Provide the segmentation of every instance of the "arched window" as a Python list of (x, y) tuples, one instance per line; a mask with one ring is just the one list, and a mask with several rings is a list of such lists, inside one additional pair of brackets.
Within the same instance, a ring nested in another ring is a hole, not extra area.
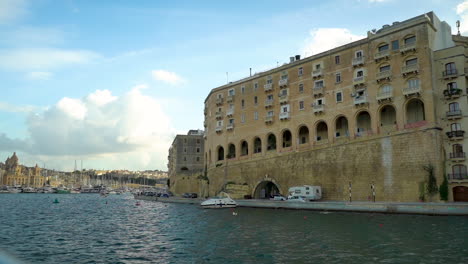
[(445, 72), (442, 74), (445, 76), (449, 75), (453, 75), (457, 74), (457, 70), (454, 62), (450, 62), (450, 63), (445, 64)]
[(242, 141), (241, 146), (241, 156), (249, 155), (248, 154), (248, 143), (246, 141)]
[(461, 130), (461, 126), (460, 123), (452, 123), (451, 126), (451, 131), (459, 131)]
[(282, 144), (283, 148), (290, 147), (292, 146), (292, 136), (290, 131), (289, 130), (285, 130), (283, 133), (282, 138)]
[(257, 136), (254, 140), (254, 153), (261, 153), (262, 151), (261, 139), (258, 137)]
[(359, 113), (357, 117), (357, 136), (364, 136), (372, 133), (371, 124), (371, 119), (370, 115), (367, 111), (363, 111)]
[(228, 152), (227, 157), (228, 159), (235, 158), (236, 156), (236, 150), (235, 145), (231, 143), (231, 144), (228, 145)]
[(463, 145), (459, 144), (454, 144), (452, 147), (453, 151), (454, 152), (450, 153), (450, 158), (465, 158), (465, 153), (463, 151)]
[(224, 160), (224, 148), (221, 146), (219, 146), (218, 149), (218, 159), (216, 160), (220, 161)]
[(448, 178), (455, 179), (466, 179), (467, 175), (467, 170), (465, 165), (464, 165), (458, 164), (460, 165), (454, 165), (452, 166), (452, 170), (453, 174)]
[(308, 130), (307, 126), (301, 126), (299, 130), (299, 144), (305, 144), (309, 143), (309, 128)]
[(327, 124), (323, 121), (321, 121), (317, 124), (316, 129), (316, 136), (317, 134), (316, 140), (319, 141), (324, 141), (328, 140), (328, 128)]
[(274, 134), (269, 134), (267, 140), (267, 150), (276, 150), (276, 138)]
[(459, 105), (459, 103), (457, 102), (452, 102), (454, 103), (450, 103), (449, 106), (449, 111), (452, 112), (458, 111), (460, 110)]
[(335, 129), (335, 136), (336, 138), (343, 137), (347, 137), (349, 136), (348, 121), (346, 117), (342, 116), (341, 116), (336, 120)]
[(413, 123), (426, 120), (425, 119), (424, 106), (423, 102), (417, 99), (414, 99), (408, 103), (406, 108), (407, 118), (407, 123)]
[(383, 107), (380, 112), (380, 116), (381, 126), (394, 126), (396, 123), (396, 112), (394, 107), (390, 105), (387, 105)]

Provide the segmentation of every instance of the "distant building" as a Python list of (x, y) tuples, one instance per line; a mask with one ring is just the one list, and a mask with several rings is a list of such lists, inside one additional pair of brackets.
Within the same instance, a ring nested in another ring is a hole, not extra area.
[(198, 176), (203, 174), (204, 167), (204, 158), (203, 160), (204, 146), (203, 138), (204, 132), (201, 130), (190, 130), (186, 135), (177, 135), (169, 149), (168, 164), (168, 173), (170, 188), (174, 193), (194, 192), (198, 192), (198, 184), (196, 184), (197, 178)]
[(26, 167), (19, 164), (19, 160), (15, 152), (14, 154), (5, 161), (4, 170), (1, 171), (1, 175), (0, 180), (1, 185), (7, 185), (11, 186), (18, 185), (34, 187), (40, 187), (44, 186), (45, 181), (45, 177), (41, 176), (41, 170), (37, 165), (33, 168)]

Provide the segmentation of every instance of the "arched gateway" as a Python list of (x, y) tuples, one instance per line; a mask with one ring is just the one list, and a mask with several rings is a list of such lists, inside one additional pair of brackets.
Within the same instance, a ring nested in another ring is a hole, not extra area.
[(259, 183), (255, 189), (253, 196), (254, 199), (267, 199), (271, 198), (275, 195), (280, 193), (279, 187), (273, 182), (268, 180), (264, 180)]

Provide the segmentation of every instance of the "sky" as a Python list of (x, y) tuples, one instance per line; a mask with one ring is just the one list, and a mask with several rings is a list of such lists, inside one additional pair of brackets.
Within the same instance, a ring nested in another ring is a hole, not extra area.
[(305, 0), (281, 1), (272, 0), (200, 1), (38, 0), (0, 0), (0, 161), (4, 161), (16, 151), (22, 165), (70, 171), (82, 160), (84, 169), (167, 170), (167, 156), (170, 145), (177, 134), (185, 134), (191, 129), (203, 129), (203, 113), (204, 101), (210, 90), (231, 81), (247, 77), (251, 67), (253, 73), (273, 68), (288, 61), (289, 57), (298, 54), (305, 57), (366, 37), (367, 31), (395, 21), (402, 21), (433, 10), (440, 19), (450, 24), (455, 34), (455, 21), (460, 20), (462, 35), (468, 35), (468, 0), (343, 0), (315, 1)]

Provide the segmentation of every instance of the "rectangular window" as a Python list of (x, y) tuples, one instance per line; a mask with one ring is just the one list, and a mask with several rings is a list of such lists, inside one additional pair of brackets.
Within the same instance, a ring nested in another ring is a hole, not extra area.
[(335, 64), (338, 64), (336, 65), (340, 64), (340, 56), (338, 55), (336, 56), (335, 57)]
[(254, 105), (257, 105), (258, 103), (258, 98), (256, 95), (254, 98)]
[(254, 85), (254, 92), (257, 92), (258, 90), (258, 82), (255, 82)]
[(299, 84), (299, 93), (303, 93), (304, 91), (304, 86), (301, 82), (301, 84)]
[(234, 124), (234, 119), (229, 119), (229, 124)]
[(254, 112), (254, 120), (258, 120), (258, 112)]
[(414, 36), (410, 36), (412, 37), (405, 38), (404, 41), (405, 45), (411, 44), (416, 42), (416, 37)]
[(200, 144), (200, 139), (198, 139), (196, 140), (197, 144)]
[(267, 116), (272, 117), (270, 116), (274, 116), (274, 111), (268, 111)]
[(342, 102), (343, 100), (342, 96), (342, 92), (337, 92), (336, 95), (336, 102)]
[(389, 45), (387, 44), (381, 46), (379, 46), (378, 49), (379, 52), (385, 51), (389, 49)]
[(198, 163), (200, 161), (200, 157), (197, 157), (196, 160)]
[(341, 73), (336, 73), (335, 76), (335, 81), (336, 83), (340, 83), (341, 81)]
[(321, 69), (321, 65), (320, 64), (316, 64), (315, 67), (316, 71), (317, 70)]
[(299, 104), (299, 110), (304, 110), (304, 101), (300, 101)]
[(235, 90), (234, 89), (230, 89), (228, 92), (228, 95), (231, 96), (235, 95)]
[(186, 147), (185, 149), (184, 147), (184, 153), (188, 152), (187, 151)]
[(316, 88), (320, 88), (324, 87), (324, 83), (323, 80), (319, 80), (321, 81), (317, 81), (314, 83), (314, 87)]
[(281, 112), (285, 113), (289, 112), (289, 107), (291, 106), (287, 105), (284, 105), (283, 107), (282, 105)]
[(273, 82), (273, 80), (271, 76), (268, 76), (266, 82), (268, 84), (272, 84)]
[(244, 94), (245, 92), (245, 86), (241, 86), (241, 94)]
[(390, 65), (386, 65), (381, 67), (379, 69), (380, 72), (390, 71)]
[(357, 58), (361, 58), (363, 55), (362, 51), (358, 51), (355, 53), (355, 57)]
[(303, 67), (300, 67), (298, 70), (298, 76), (302, 76), (303, 74)]
[(245, 102), (243, 98), (241, 101), (241, 105), (243, 109), (245, 106)]
[(288, 94), (288, 90), (286, 89), (282, 89), (280, 92), (280, 96), (287, 96)]
[(196, 152), (199, 153), (200, 152), (200, 148), (196, 148)]
[(245, 123), (245, 114), (242, 114), (241, 117), (241, 123)]
[(323, 105), (323, 99), (317, 99), (316, 101), (316, 105)]
[(271, 94), (267, 96), (267, 100), (273, 100), (273, 94), (272, 96)]
[(223, 121), (221, 120), (217, 122), (217, 126), (219, 127), (223, 126)]
[(392, 46), (392, 50), (398, 50), (399, 48), (399, 40), (395, 40), (391, 42)]
[(281, 77), (282, 80), (288, 79), (288, 73), (285, 71), (283, 71)]

